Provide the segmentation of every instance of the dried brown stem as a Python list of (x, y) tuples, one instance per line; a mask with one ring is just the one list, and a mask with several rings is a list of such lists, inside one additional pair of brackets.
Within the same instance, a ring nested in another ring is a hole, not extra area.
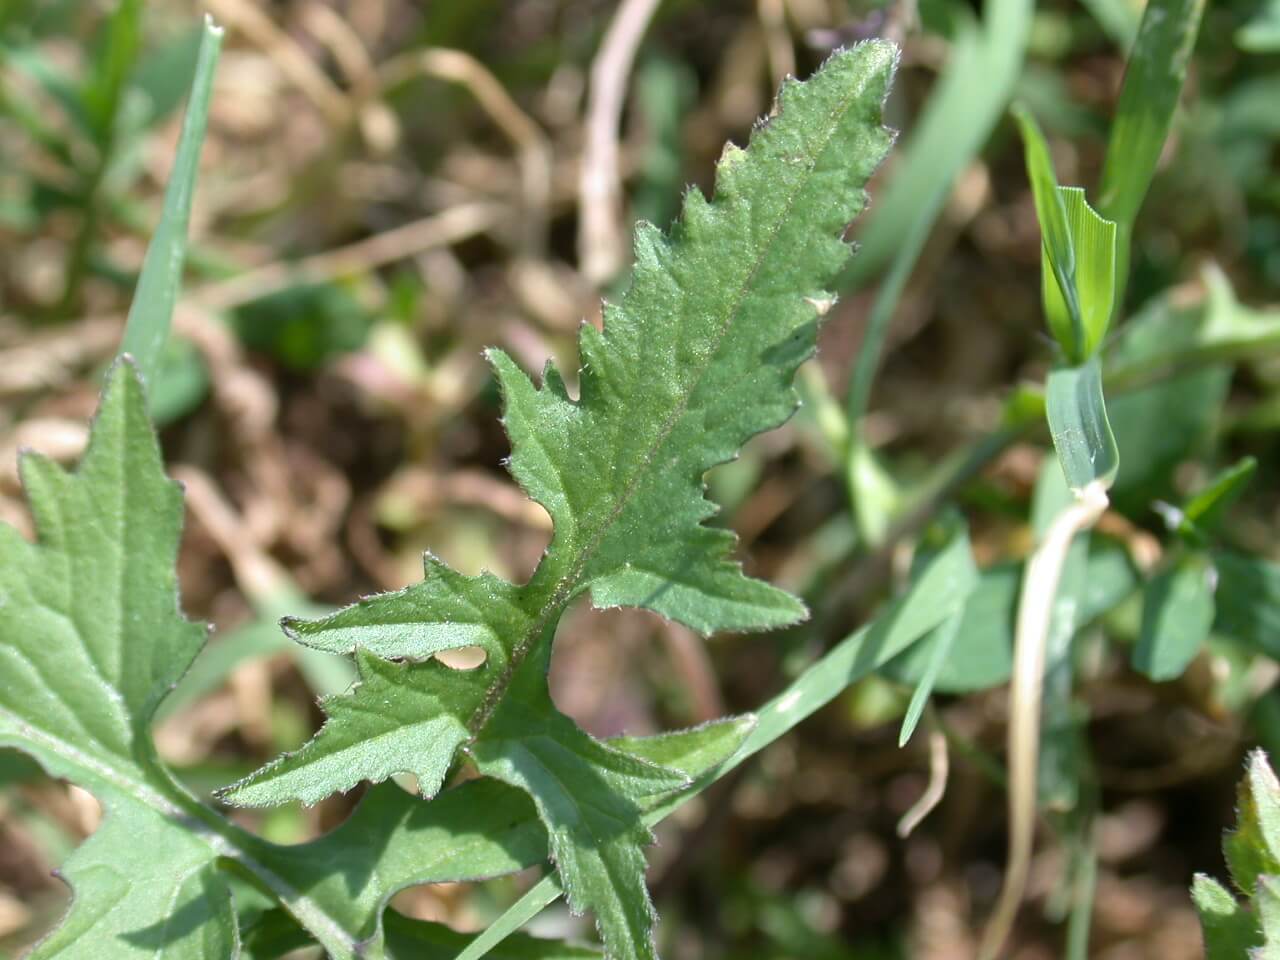
[(591, 285), (599, 287), (616, 274), (624, 259), (625, 245), (619, 162), (620, 124), (627, 86), (637, 49), (658, 5), (658, 0), (623, 0), (611, 21), (590, 71), (584, 150), (579, 179), (579, 200), (580, 212), (578, 246), (581, 272)]

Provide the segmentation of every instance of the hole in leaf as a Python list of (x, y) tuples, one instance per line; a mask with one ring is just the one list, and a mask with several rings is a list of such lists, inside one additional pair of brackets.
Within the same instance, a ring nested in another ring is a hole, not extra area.
[(483, 647), (477, 646), (466, 646), (440, 651), (434, 654), (435, 658), (449, 668), (457, 670), (473, 670), (478, 668), (486, 662), (487, 654)]

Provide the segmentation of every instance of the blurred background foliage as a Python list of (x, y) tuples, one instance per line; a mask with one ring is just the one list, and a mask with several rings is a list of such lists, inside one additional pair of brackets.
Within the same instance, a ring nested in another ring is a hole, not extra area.
[[(196, 790), (221, 786), (307, 738), (321, 718), (314, 699), (351, 682), (347, 663), (289, 647), (274, 622), (418, 579), (425, 548), (462, 570), (527, 577), (548, 540), (548, 519), (506, 476), (498, 396), (479, 350), (496, 342), (535, 372), (549, 356), (574, 370), (576, 326), (625, 285), (626, 239), (635, 218), (668, 224), (687, 183), (707, 189), (723, 141), (743, 142), (784, 73), (808, 74), (834, 47), (879, 34), (903, 44), (902, 68), (886, 114), (902, 138), (872, 187), (873, 208), (850, 232), (864, 248), (828, 318), (799, 417), (708, 477), (751, 570), (808, 598), (813, 621), (783, 634), (702, 638), (638, 612), (574, 610), (562, 626), (552, 685), (559, 705), (595, 735), (650, 732), (753, 708), (869, 615), (907, 576), (918, 543), (912, 511), (944, 485), (967, 519), (983, 576), (918, 737), (898, 750), (898, 725), (928, 657), (912, 650), (664, 824), (650, 863), (664, 954), (674, 958), (967, 958), (998, 890), (1005, 835), (1001, 764), (1013, 604), (1047, 445), (1037, 391), (1051, 358), (1040, 315), (1040, 236), (1009, 101), (1023, 101), (1046, 130), (1061, 183), (1096, 186), (1141, 0), (780, 0), (614, 4), (592, 0), (177, 0), (9, 0), (0, 7), (0, 518), (30, 532), (15, 472), (19, 447), (74, 462), (161, 203), (204, 8), (227, 27), (193, 217), (187, 286), (152, 400), (173, 474), (187, 485), (188, 524), (179, 567), (186, 611), (215, 625), (214, 641), (165, 706), (159, 748)], [(1280, 4), (1273, 0), (1210, 0), (1169, 144), (1136, 227), (1123, 318), (1107, 349), (1112, 419), (1123, 459), (1114, 501), (1088, 551), (1070, 663), (1059, 684), (1041, 779), (1047, 810), (1067, 811), (1041, 841), (1012, 956), (1058, 957), (1082, 836), (1069, 813), (1094, 803), (1090, 957), (1176, 959), (1201, 955), (1187, 888), (1193, 870), (1223, 875), (1219, 841), (1246, 746), (1280, 750), (1280, 587), (1280, 486), (1280, 315), (1266, 308), (1280, 299)], [(20, 953), (61, 911), (67, 892), (50, 871), (96, 824), (96, 804), (14, 754), (0, 753), (0, 952)], [(396, 899), (400, 910), (472, 930), (492, 919), (531, 879), (524, 875), (486, 884), (415, 889)], [(1184, 615), (1173, 580), (1211, 555), (1220, 580), (1208, 641), (1153, 661), (1151, 623)], [(357, 800), (356, 793), (316, 806), (234, 814), (273, 840), (297, 841), (332, 828)], [(1171, 511), (1244, 456), (1253, 457), (1211, 529), (1169, 522)], [(930, 745), (948, 743), (952, 769), (943, 805), (906, 839), (893, 828), (926, 787)], [(601, 153), (590, 118), (612, 62), (620, 121), (616, 163)], [(620, 7), (642, 10), (630, 71), (601, 53)], [(585, 934), (583, 922), (553, 910), (538, 920), (542, 933)], [(889, 324), (882, 356), (859, 350), (875, 312)]]

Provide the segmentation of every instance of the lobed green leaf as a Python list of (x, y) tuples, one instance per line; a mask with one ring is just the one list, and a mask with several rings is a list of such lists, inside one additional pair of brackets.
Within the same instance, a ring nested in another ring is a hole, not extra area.
[[(223, 796), (241, 804), (307, 799), (400, 772), (417, 773), (422, 794), (434, 795), (460, 749), (485, 773), (528, 791), (548, 829), (551, 851), (575, 909), (592, 908), (610, 953), (652, 957), (652, 911), (643, 883), (643, 847), (650, 839), (638, 801), (682, 786), (685, 775), (596, 742), (555, 710), (546, 691), (546, 671), (558, 618), (573, 600), (587, 595), (597, 607), (638, 605), (703, 631), (765, 629), (795, 622), (807, 614), (799, 599), (745, 574), (732, 556), (733, 534), (706, 524), (717, 508), (704, 496), (702, 477), (709, 468), (733, 458), (747, 438), (783, 423), (797, 405), (791, 382), (798, 364), (811, 354), (826, 288), (851, 254), (840, 234), (865, 203), (865, 183), (892, 141), (879, 116), (898, 54), (889, 43), (866, 43), (833, 56), (808, 83), (784, 83), (774, 115), (754, 132), (747, 150), (729, 146), (718, 165), (714, 200), (692, 189), (669, 239), (647, 223), (638, 227), (632, 286), (617, 304), (606, 305), (604, 330), (583, 326), (576, 397), (552, 364), (537, 385), (500, 350), (488, 354), (503, 394), (513, 476), (555, 522), (551, 545), (528, 584), (514, 585), (487, 574), (467, 578), (428, 558), (426, 580), (403, 591), (368, 599), (319, 621), (287, 621), (290, 635), (315, 649), (356, 655), (363, 683), (347, 697), (325, 701), (328, 722), (312, 743), (228, 789)], [(486, 662), (474, 671), (450, 671), (430, 655), (461, 646), (481, 647)]]
[[(968, 536), (956, 534), (915, 570), (907, 590), (888, 605), (877, 618), (840, 642), (761, 709), (750, 726), (743, 720), (711, 741), (726, 749), (732, 738), (744, 734), (726, 756), (719, 756), (713, 765), (698, 773), (675, 760), (667, 764), (689, 773), (692, 785), (648, 807), (644, 822), (653, 825), (835, 699), (847, 687), (884, 666), (961, 609), (978, 581)], [(479, 960), (562, 894), (562, 887), (553, 874), (536, 884), (455, 959)], [(691, 749), (705, 737), (699, 728), (683, 733), (678, 741)]]
[[(65, 778), (94, 793), (105, 809), (104, 824), (61, 868), (76, 897), (62, 925), (36, 947), (31, 956), (100, 956), (101, 944), (114, 943), (119, 957), (154, 957), (162, 945), (184, 950), (189, 957), (222, 958), (232, 953), (237, 935), (228, 892), (214, 869), (220, 843), (202, 833), (194, 802), (175, 786), (155, 758), (148, 727), (159, 701), (203, 646), (205, 630), (180, 615), (173, 569), (181, 523), (180, 492), (162, 473), (159, 451), (148, 424), (141, 385), (128, 363), (113, 368), (81, 467), (73, 474), (36, 454), (23, 457), (22, 474), (40, 540), (31, 545), (9, 526), (0, 526), (0, 746), (16, 747), (34, 757), (52, 775)], [(191, 921), (183, 930), (165, 931), (178, 914)]]

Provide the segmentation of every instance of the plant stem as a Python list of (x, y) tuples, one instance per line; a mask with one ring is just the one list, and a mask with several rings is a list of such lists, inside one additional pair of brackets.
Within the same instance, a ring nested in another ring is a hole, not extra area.
[(1036, 780), (1039, 749), (1041, 695), (1043, 686), (1046, 645), (1055, 599), (1068, 552), (1075, 535), (1093, 526), (1106, 510), (1109, 502), (1104, 484), (1096, 480), (1078, 492), (1076, 500), (1057, 515), (1041, 543), (1028, 562), (1022, 585), (1017, 617), (1008, 732), (1009, 806), (1009, 842), (1008, 863), (999, 900), (985, 930), (979, 958), (993, 960), (1005, 943), (1024, 892), (1029, 871), (1036, 812)]

